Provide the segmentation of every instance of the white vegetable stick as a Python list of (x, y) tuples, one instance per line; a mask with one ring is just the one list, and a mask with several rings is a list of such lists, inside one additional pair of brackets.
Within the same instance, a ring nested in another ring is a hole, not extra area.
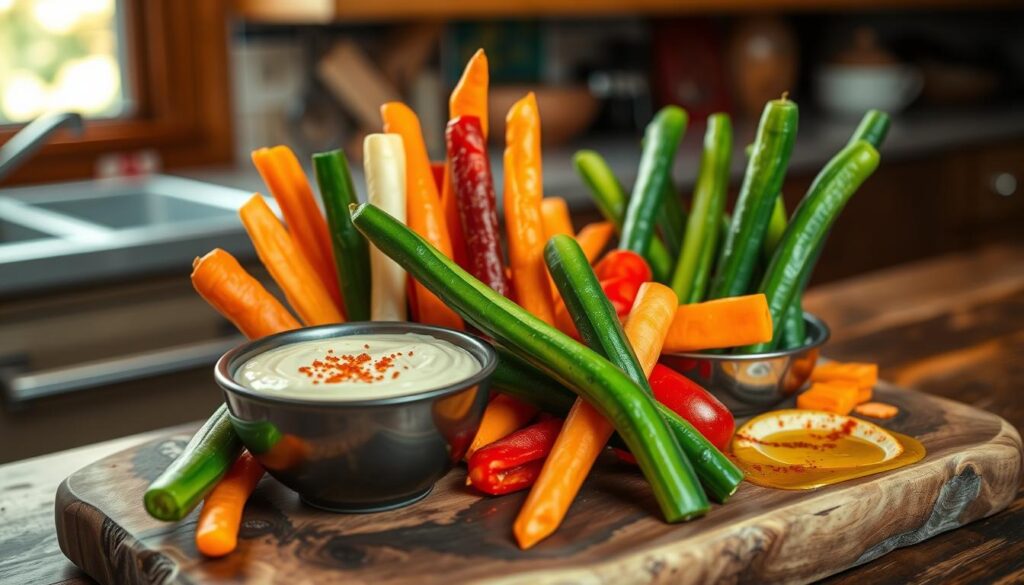
[[(402, 223), (406, 223), (406, 176), (404, 146), (401, 137), (396, 134), (369, 134), (364, 141), (364, 167), (368, 191), (368, 201), (391, 215)], [(371, 319), (375, 321), (406, 321), (406, 271), (377, 248), (371, 245), (370, 253), (371, 269)]]

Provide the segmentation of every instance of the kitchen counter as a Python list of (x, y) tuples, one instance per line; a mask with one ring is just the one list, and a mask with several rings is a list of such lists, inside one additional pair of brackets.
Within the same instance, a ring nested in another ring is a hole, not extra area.
[[(877, 361), (882, 377), (898, 385), (955, 399), (997, 413), (1019, 429), (1024, 427), (1024, 397), (1019, 380), (1024, 377), (1024, 245), (992, 247), (970, 253), (952, 255), (883, 271), (813, 289), (808, 295), (804, 306), (830, 323), (834, 335), (824, 353), (838, 360)], [(93, 582), (63, 557), (57, 546), (53, 523), (53, 505), (56, 488), (63, 477), (99, 458), (174, 430), (166, 429), (0, 466), (0, 584), (45, 583), (83, 584)], [(1017, 582), (1024, 578), (1024, 488), (1006, 511), (910, 547), (898, 549), (873, 562), (828, 578), (829, 583), (901, 583), (940, 579), (944, 582)]]

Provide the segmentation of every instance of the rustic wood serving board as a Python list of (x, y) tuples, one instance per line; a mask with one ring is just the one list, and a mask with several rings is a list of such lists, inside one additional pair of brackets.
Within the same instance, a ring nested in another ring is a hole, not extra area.
[(427, 499), (401, 510), (365, 515), (332, 515), (303, 506), (296, 496), (270, 478), (264, 479), (246, 508), (238, 552), (222, 560), (203, 560), (192, 543), (196, 513), (174, 525), (148, 518), (141, 505), (143, 491), (189, 439), (184, 435), (159, 440), (110, 456), (71, 475), (60, 485), (56, 502), (56, 523), (61, 551), (101, 583), (364, 583), (485, 581), (505, 583), (634, 582), (697, 583), (724, 582), (798, 582), (823, 577), (1000, 511), (1009, 504), (1022, 481), (1022, 438), (1010, 424), (995, 415), (936, 397), (886, 386), (876, 390), (878, 399), (900, 405), (902, 414), (883, 425), (921, 439), (929, 451), (925, 460), (909, 467), (808, 492), (770, 490), (745, 483), (726, 506), (716, 506), (704, 519), (672, 526), (661, 521), (655, 503), (637, 469), (610, 460), (602, 462), (587, 483), (559, 532), (532, 550), (520, 552), (511, 539), (511, 526), (524, 494), (484, 499), (464, 486), (464, 470), (450, 472)]

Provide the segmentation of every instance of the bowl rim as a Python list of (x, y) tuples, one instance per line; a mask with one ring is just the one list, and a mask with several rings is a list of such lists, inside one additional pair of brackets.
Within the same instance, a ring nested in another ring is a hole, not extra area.
[[(223, 354), (214, 366), (214, 379), (225, 392), (241, 396), (247, 399), (273, 405), (343, 409), (379, 407), (430, 401), (479, 385), (491, 375), (497, 366), (497, 355), (491, 344), (476, 335), (450, 328), (403, 321), (361, 321), (306, 327), (287, 331), (242, 343)], [(447, 341), (468, 352), (480, 363), (481, 369), (470, 376), (443, 386), (413, 393), (381, 398), (353, 400), (321, 400), (283, 396), (276, 396), (247, 388), (236, 381), (233, 374), (249, 359), (261, 353), (295, 342), (365, 334), (419, 333)]]
[(829, 340), (831, 333), (830, 329), (824, 321), (815, 315), (805, 311), (803, 315), (805, 321), (813, 331), (810, 341), (804, 345), (791, 349), (749, 354), (712, 354), (700, 352), (689, 352), (669, 353), (663, 354), (674, 357), (705, 360), (719, 362), (737, 362), (760, 361), (788, 357), (793, 357), (822, 346)]

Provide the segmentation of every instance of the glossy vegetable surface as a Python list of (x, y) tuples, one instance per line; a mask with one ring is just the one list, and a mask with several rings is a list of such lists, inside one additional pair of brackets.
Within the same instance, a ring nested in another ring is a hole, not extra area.
[(341, 149), (313, 155), (314, 171), (326, 212), (338, 278), (344, 302), (345, 316), (352, 321), (363, 321), (370, 319), (370, 285), (371, 281), (368, 243), (351, 222), (349, 206), (358, 203), (357, 193), (352, 179), (347, 159)]
[(671, 284), (682, 304), (702, 301), (711, 268), (711, 260), (718, 244), (719, 232), (727, 194), (732, 146), (732, 131), (730, 118), (724, 114), (713, 114), (708, 118), (701, 161), (692, 205), (686, 228), (682, 246)]
[(624, 218), (619, 248), (632, 251), (649, 258), (649, 250), (655, 235), (655, 226), (658, 214), (662, 208), (666, 189), (671, 181), (671, 170), (675, 160), (675, 155), (687, 124), (687, 113), (677, 106), (666, 106), (656, 114), (645, 130), (641, 159), (636, 182), (629, 200)]
[(189, 442), (181, 453), (159, 477), (151, 483), (144, 495), (144, 502), (147, 512), (156, 519), (167, 521), (178, 521), (190, 513), (226, 473), (240, 453), (242, 446), (230, 423), (226, 405), (221, 405)]
[[(370, 134), (364, 141), (364, 172), (366, 179), (369, 203), (379, 207), (400, 222), (404, 222), (406, 215), (405, 155), (401, 137), (394, 134)], [(399, 265), (375, 247), (370, 249), (371, 271), (371, 320), (405, 320), (407, 312), (406, 301), (406, 273)]]
[(660, 364), (654, 366), (649, 379), (650, 385), (656, 399), (689, 422), (706, 438), (720, 450), (725, 450), (735, 429), (735, 421), (730, 411), (716, 398), (696, 383), (668, 367)]
[(289, 234), (260, 195), (256, 193), (239, 211), (241, 220), (261, 261), (285, 295), (290, 305), (306, 325), (317, 325), (343, 322), (344, 318), (317, 272), (300, 251)]
[(326, 222), (317, 205), (302, 167), (292, 150), (286, 146), (276, 146), (272, 148), (262, 148), (252, 152), (251, 159), (281, 210), (287, 224), (290, 235), (294, 240), (297, 248), (321, 280), (338, 310), (343, 305), (333, 258), (332, 246)]
[(251, 340), (282, 331), (300, 328), (300, 324), (287, 309), (238, 263), (236, 259), (227, 252), (218, 248), (193, 262), (192, 283), (197, 293)]
[[(605, 160), (599, 153), (589, 150), (580, 150), (573, 157), (574, 166), (586, 185), (596, 206), (603, 217), (614, 225), (617, 231), (621, 233), (622, 223), (626, 212), (627, 196)], [(667, 249), (660, 239), (653, 238), (647, 256), (657, 281), (666, 282), (671, 278), (672, 260)]]
[[(815, 179), (806, 195), (794, 213), (767, 269), (759, 289), (767, 298), (773, 322), (781, 323), (795, 296), (806, 272), (813, 270), (812, 261), (829, 230), (848, 200), (877, 167), (880, 158), (876, 149), (865, 141), (859, 140), (845, 148), (830, 161)], [(780, 343), (782, 328), (775, 330), (774, 340), (749, 347), (747, 351), (758, 352), (771, 350)]]
[(461, 116), (450, 121), (446, 133), (446, 138), (451, 177), (458, 205), (458, 218), (463, 228), (464, 240), (467, 253), (466, 265), (472, 274), (503, 296), (511, 297), (511, 287), (506, 274), (497, 209), (496, 199), (484, 135), (481, 128), (481, 122), (474, 116)]
[(688, 462), (662, 419), (654, 402), (639, 386), (604, 358), (545, 323), (475, 279), (383, 211), (365, 203), (353, 215), (354, 224), (380, 249), (400, 263), (420, 280), (448, 302), (476, 327), (529, 362), (553, 375), (594, 405), (603, 416), (611, 421), (633, 453), (649, 482), (666, 519), (671, 522), (688, 519), (701, 511), (692, 510), (691, 470)]
[(737, 296), (749, 292), (754, 274), (755, 266), (760, 256), (771, 213), (783, 182), (796, 135), (798, 112), (796, 103), (784, 98), (767, 103), (760, 120), (754, 144), (737, 200), (708, 298), (713, 299)]
[(517, 431), (478, 450), (468, 459), (468, 476), (473, 486), (481, 491), (493, 495), (501, 495), (525, 489), (533, 485), (562, 427), (562, 419), (550, 418)]
[(234, 551), (236, 547), (245, 504), (264, 474), (264, 470), (252, 455), (244, 451), (228, 472), (213, 489), (204, 501), (196, 527), (196, 548), (204, 555), (210, 557), (221, 557)]

